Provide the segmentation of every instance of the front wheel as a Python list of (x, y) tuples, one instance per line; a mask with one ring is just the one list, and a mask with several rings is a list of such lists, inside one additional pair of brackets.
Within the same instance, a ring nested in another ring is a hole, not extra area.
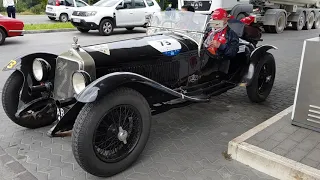
[(0, 28), (0, 45), (1, 45), (5, 42), (6, 36), (6, 34), (4, 30)]
[(80, 112), (75, 122), (72, 137), (72, 148), (75, 159), (84, 170), (93, 175), (103, 177), (110, 177), (125, 170), (135, 162), (143, 150), (147, 142), (149, 136), (151, 124), (151, 115), (150, 108), (147, 101), (141, 94), (134, 90), (126, 88), (121, 88), (114, 91), (108, 95), (97, 101), (92, 103), (86, 104)]
[[(50, 100), (46, 100), (40, 101), (29, 106), (29, 108), (25, 108), (23, 113), (20, 113), (23, 115), (18, 118), (15, 115), (18, 109), (20, 98), (20, 94), (24, 81), (23, 75), (20, 71), (16, 70), (9, 77), (5, 83), (2, 94), (2, 102), (3, 108), (7, 116), (15, 123), (23, 127), (33, 129), (43, 127), (52, 124), (56, 119), (54, 115), (56, 114), (54, 107), (52, 108), (50, 113), (48, 110), (43, 112), (49, 105)], [(38, 117), (40, 115), (43, 117)]]
[(113, 22), (109, 19), (103, 19), (100, 24), (99, 27), (99, 33), (102, 35), (107, 36), (111, 34), (112, 34), (113, 30), (114, 30), (114, 26)]
[(261, 58), (256, 67), (252, 81), (252, 83), (248, 86), (247, 87), (247, 94), (250, 100), (253, 102), (259, 103), (265, 101), (269, 95), (273, 87), (274, 82), (275, 78), (276, 68), (275, 61), (273, 55), (267, 52), (261, 57)]

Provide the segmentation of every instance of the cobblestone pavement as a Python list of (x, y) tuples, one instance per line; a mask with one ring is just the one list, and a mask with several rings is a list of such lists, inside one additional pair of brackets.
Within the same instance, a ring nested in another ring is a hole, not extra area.
[[(244, 180), (273, 179), (268, 176), (232, 160), (228, 161), (222, 153), (227, 150), (227, 145), (229, 141), (274, 115), (292, 104), (303, 42), (304, 39), (318, 36), (319, 30), (308, 32), (287, 31), (283, 34), (264, 34), (265, 43), (274, 45), (278, 47), (279, 51), (272, 51), (277, 61), (277, 75), (275, 85), (269, 99), (264, 104), (253, 104), (249, 102), (244, 88), (237, 88), (217, 97), (213, 97), (211, 103), (201, 104), (195, 104), (179, 109), (174, 109), (160, 115), (154, 116), (152, 130), (147, 146), (138, 161), (130, 168), (124, 172), (109, 179), (150, 179), (201, 180), (217, 180), (221, 179)], [(19, 162), (30, 172), (40, 180), (53, 179), (61, 180), (74, 179), (80, 180), (85, 179), (99, 179), (84, 172), (75, 161), (71, 151), (70, 138), (50, 138), (46, 136), (46, 132), (50, 127), (33, 130), (29, 130), (18, 126), (10, 122), (1, 109), (0, 146), (11, 156)]]
[(320, 169), (320, 133), (318, 132), (296, 126), (291, 125), (291, 113), (282, 118), (282, 119), (271, 125), (265, 129), (250, 138), (245, 142), (259, 147), (266, 150), (288, 158), (315, 168)]

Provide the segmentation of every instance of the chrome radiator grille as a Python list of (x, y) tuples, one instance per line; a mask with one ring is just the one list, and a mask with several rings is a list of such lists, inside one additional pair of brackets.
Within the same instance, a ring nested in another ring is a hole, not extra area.
[(73, 72), (80, 69), (78, 62), (68, 60), (61, 58), (57, 58), (56, 68), (55, 72), (54, 89), (54, 98), (57, 100), (65, 99), (73, 96), (74, 95), (74, 91), (72, 85), (72, 76)]

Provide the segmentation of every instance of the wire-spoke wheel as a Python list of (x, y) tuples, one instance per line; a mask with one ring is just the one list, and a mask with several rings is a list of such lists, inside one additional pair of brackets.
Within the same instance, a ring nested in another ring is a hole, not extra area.
[(275, 61), (273, 55), (267, 52), (263, 55), (258, 63), (255, 68), (255, 72), (253, 77), (252, 82), (248, 87), (247, 85), (247, 93), (250, 100), (257, 103), (265, 101), (269, 95), (273, 87), (274, 81), (275, 80), (276, 68)]
[(147, 142), (149, 135), (151, 123), (151, 114), (149, 104), (143, 96), (135, 90), (126, 88), (121, 88), (114, 91), (102, 98), (92, 103), (86, 104), (80, 112), (74, 125), (72, 137), (72, 147), (75, 158), (81, 167), (89, 173), (96, 176), (107, 177), (117, 174), (128, 168), (131, 164), (135, 162), (143, 150)]

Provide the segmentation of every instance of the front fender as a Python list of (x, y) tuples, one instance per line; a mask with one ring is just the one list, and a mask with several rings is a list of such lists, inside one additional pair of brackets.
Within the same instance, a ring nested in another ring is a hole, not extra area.
[[(15, 58), (16, 59), (10, 60), (10, 61), (3, 69), (2, 71), (20, 70), (21, 70), (21, 65), (29, 65), (33, 63), (33, 59), (38, 58), (48, 59), (52, 61), (52, 59), (56, 59), (57, 55), (49, 53), (32, 53), (34, 54), (29, 54)], [(49, 63), (51, 64), (50, 61)]]
[(250, 58), (250, 63), (248, 67), (247, 72), (243, 79), (243, 82), (248, 86), (250, 85), (255, 72), (256, 67), (260, 60), (260, 57), (264, 55), (264, 53), (268, 52), (270, 49), (274, 49), (277, 50), (278, 48), (274, 46), (270, 45), (263, 45), (258, 47), (251, 53)]
[(132, 82), (144, 84), (166, 93), (170, 94), (179, 98), (185, 99), (190, 101), (199, 102), (205, 102), (209, 100), (210, 99), (201, 99), (188, 96), (173, 90), (158, 83), (148, 78), (138, 74), (130, 72), (114, 72), (101, 77), (92, 82), (90, 85), (85, 88), (82, 92), (75, 96), (76, 100), (83, 103), (88, 103), (93, 102), (97, 99), (101, 98), (102, 97), (113, 90), (127, 83), (132, 83)]

